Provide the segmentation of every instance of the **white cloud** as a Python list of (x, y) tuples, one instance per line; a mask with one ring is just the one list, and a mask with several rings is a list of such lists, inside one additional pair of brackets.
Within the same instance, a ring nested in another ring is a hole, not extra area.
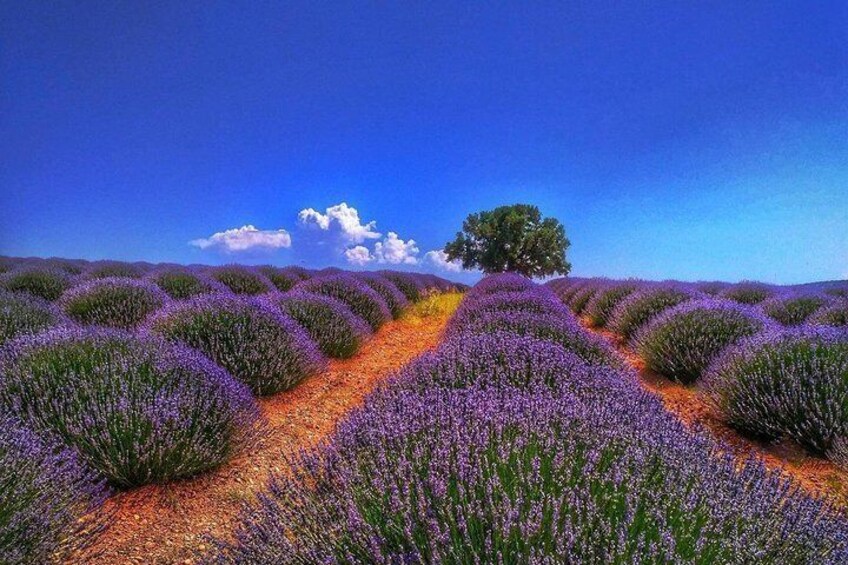
[(361, 222), (358, 211), (344, 202), (327, 208), (323, 214), (312, 208), (301, 210), (298, 214), (298, 220), (301, 225), (315, 227), (324, 231), (337, 230), (344, 242), (348, 244), (359, 244), (368, 239), (377, 239), (382, 235), (376, 231), (376, 221), (371, 221), (365, 224)]
[(411, 239), (406, 242), (398, 237), (397, 233), (393, 232), (388, 232), (387, 237), (381, 242), (377, 242), (374, 247), (374, 255), (379, 263), (396, 264), (417, 264), (418, 260), (417, 256), (419, 251), (415, 241)]
[(271, 250), (291, 247), (291, 236), (285, 229), (273, 230), (260, 230), (252, 225), (245, 225), (239, 228), (235, 228), (216, 233), (209, 237), (192, 240), (188, 244), (203, 249), (220, 249), (226, 252), (239, 252), (257, 249)]
[(442, 250), (433, 250), (427, 252), (424, 256), (424, 260), (430, 263), (439, 269), (451, 272), (460, 272), (463, 270), (461, 262), (455, 261), (448, 261), (448, 255)]
[(358, 245), (352, 248), (347, 249), (344, 253), (346, 260), (353, 265), (362, 266), (374, 260), (374, 257), (367, 248), (361, 245)]

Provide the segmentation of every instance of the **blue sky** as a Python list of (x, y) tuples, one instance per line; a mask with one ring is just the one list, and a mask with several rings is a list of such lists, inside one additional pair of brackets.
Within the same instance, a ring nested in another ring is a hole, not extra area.
[[(449, 274), (430, 254), (453, 236), (467, 213), (515, 202), (532, 203), (566, 224), (573, 274), (693, 279), (759, 279), (785, 283), (848, 277), (848, 4), (841, 2), (711, 2), (697, 9), (687, 2), (378, 3), (258, 2), (248, 4), (184, 2), (32, 2), (0, 5), (0, 254), (188, 262), (265, 262), (313, 266), (361, 264), (365, 268), (400, 266)], [(224, 233), (249, 225), (259, 231)]]

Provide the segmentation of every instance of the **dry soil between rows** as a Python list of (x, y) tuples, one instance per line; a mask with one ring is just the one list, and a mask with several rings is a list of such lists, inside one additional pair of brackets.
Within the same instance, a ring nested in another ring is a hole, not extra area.
[(282, 471), (283, 456), (313, 445), (332, 431), (339, 420), (362, 400), (378, 383), (424, 351), (434, 348), (440, 341), (443, 329), (455, 306), (456, 299), (446, 307), (438, 308), (424, 316), (413, 315), (385, 324), (352, 359), (331, 361), (327, 371), (307, 378), (291, 390), (259, 400), (262, 410), (268, 421), (268, 434), (259, 444), (221, 468), (193, 479), (169, 484), (148, 486), (118, 494), (108, 501), (106, 511), (115, 512), (115, 522), (87, 555), (80, 556), (75, 562), (108, 565), (128, 563), (160, 564), (171, 563), (193, 563), (198, 552), (207, 549), (205, 535), (228, 535), (232, 530), (240, 502), (248, 499), (266, 483), (269, 473)]

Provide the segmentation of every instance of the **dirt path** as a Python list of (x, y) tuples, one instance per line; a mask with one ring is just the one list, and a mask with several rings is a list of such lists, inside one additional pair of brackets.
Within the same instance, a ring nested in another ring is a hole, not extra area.
[(224, 535), (229, 532), (241, 501), (248, 499), (265, 484), (269, 472), (281, 470), (282, 455), (311, 445), (331, 432), (338, 420), (354, 407), (383, 379), (421, 353), (436, 346), (446, 323), (459, 301), (457, 295), (444, 295), (412, 309), (407, 316), (384, 325), (356, 356), (347, 360), (332, 361), (327, 371), (304, 380), (291, 390), (259, 401), (269, 424), (269, 433), (259, 445), (217, 470), (187, 481), (144, 487), (116, 495), (107, 504), (107, 510), (117, 513), (114, 524), (88, 555), (79, 557), (78, 563), (112, 565), (128, 563), (160, 564), (193, 563), (194, 552), (206, 550), (204, 534)]
[(769, 468), (781, 470), (790, 476), (809, 492), (830, 498), (837, 505), (848, 507), (848, 474), (826, 459), (809, 455), (801, 446), (791, 441), (776, 443), (763, 443), (745, 437), (719, 419), (709, 406), (700, 396), (695, 387), (688, 387), (670, 380), (646, 368), (643, 360), (623, 343), (620, 337), (610, 331), (591, 328), (586, 320), (580, 320), (588, 330), (603, 336), (616, 346), (617, 350), (638, 373), (640, 384), (647, 390), (659, 396), (666, 408), (689, 426), (699, 426), (725, 444), (736, 454), (741, 457), (753, 455), (762, 459)]

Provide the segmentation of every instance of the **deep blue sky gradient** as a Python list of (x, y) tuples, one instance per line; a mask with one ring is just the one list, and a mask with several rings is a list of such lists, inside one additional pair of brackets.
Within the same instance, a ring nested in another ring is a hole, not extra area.
[[(255, 2), (31, 2), (0, 4), (0, 254), (190, 262), (264, 261), (324, 266), (330, 260), (298, 252), (297, 211), (347, 202), (381, 230), (417, 240), (422, 255), (450, 239), (467, 213), (514, 202), (534, 203), (566, 224), (575, 274), (690, 279), (760, 279), (784, 283), (848, 277), (848, 2), (709, 2), (696, 9), (688, 2), (415, 3)], [(191, 248), (187, 241), (246, 224), (292, 231), (293, 247), (262, 257), (240, 257)]]

